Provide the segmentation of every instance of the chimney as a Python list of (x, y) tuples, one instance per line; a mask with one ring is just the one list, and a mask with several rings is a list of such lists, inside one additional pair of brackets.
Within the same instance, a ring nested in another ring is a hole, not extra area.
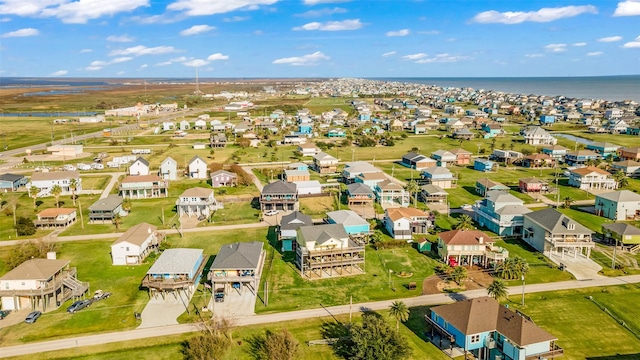
[(479, 243), (482, 244), (483, 244), (483, 238), (481, 235), (478, 239)]
[(46, 258), (50, 260), (55, 260), (57, 259), (57, 255), (55, 251), (49, 251), (51, 252), (47, 252), (47, 256)]

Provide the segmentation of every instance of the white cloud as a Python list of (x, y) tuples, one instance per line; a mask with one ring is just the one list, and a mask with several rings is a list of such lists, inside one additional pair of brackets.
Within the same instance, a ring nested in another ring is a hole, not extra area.
[(336, 3), (340, 3), (349, 2), (352, 0), (303, 0), (303, 3), (310, 6), (319, 4)]
[[(86, 23), (90, 20), (106, 16), (112, 16), (118, 13), (132, 11), (140, 7), (149, 7), (149, 0), (111, 0), (107, 1), (87, 0), (74, 1), (58, 0), (9, 0), (8, 3), (24, 3), (24, 7), (29, 6), (30, 10), (22, 16), (57, 17), (65, 23)], [(0, 6), (0, 14), (3, 10)], [(11, 12), (17, 15), (17, 13)]]
[(11, 20), (10, 18), (6, 17), (4, 18), (0, 18), (0, 22), (10, 22)]
[(471, 57), (465, 56), (455, 55), (451, 55), (447, 53), (441, 53), (443, 54), (438, 54), (431, 58), (422, 58), (414, 62), (418, 64), (435, 63), (451, 63), (471, 59)]
[(156, 64), (156, 66), (167, 66), (172, 64), (174, 62), (168, 61), (164, 61), (166, 62), (161, 62)]
[(88, 53), (93, 52), (93, 49), (87, 49), (89, 48), (80, 50), (80, 53)]
[(92, 61), (88, 67), (84, 69), (86, 70), (93, 71), (99, 70), (105, 67), (106, 66), (113, 64), (121, 63), (129, 61), (133, 59), (133, 57), (117, 57), (119, 58), (115, 58), (108, 61), (104, 61), (100, 60)]
[(105, 40), (112, 42), (121, 42), (119, 43), (133, 42), (134, 40), (135, 39), (126, 35), (117, 36), (113, 35), (106, 38), (108, 39)]
[(148, 65), (146, 64), (144, 64), (140, 66), (140, 69), (143, 69), (148, 67)]
[(271, 5), (277, 2), (278, 0), (205, 0), (177, 0), (167, 6), (167, 10), (178, 11), (184, 11), (185, 15), (194, 16), (209, 15), (226, 13), (242, 9), (249, 10), (256, 10), (262, 5)]
[(426, 31), (419, 31), (416, 33), (423, 35), (435, 35), (440, 34), (440, 31), (436, 30), (430, 30)]
[(348, 19), (350, 20), (336, 21), (330, 21), (325, 23), (315, 22), (308, 23), (300, 27), (294, 27), (293, 30), (308, 30), (331, 31), (356, 30), (361, 28), (363, 25), (359, 19)]
[(112, 59), (109, 63), (110, 64), (120, 63), (129, 61), (133, 59), (132, 57), (120, 57)]
[(578, 47), (582, 47), (587, 45), (587, 43), (585, 42), (576, 42), (578, 43), (573, 43), (572, 46)]
[(426, 58), (428, 55), (424, 53), (415, 53), (417, 54), (413, 54), (402, 56), (402, 59), (407, 60), (416, 60), (424, 58)]
[(13, 31), (2, 34), (2, 38), (22, 37), (26, 37), (35, 36), (39, 35), (39, 31), (37, 29), (31, 28), (24, 28), (17, 30)]
[(629, 0), (625, 1), (619, 2), (613, 16), (640, 16), (640, 2), (636, 1)]
[(245, 21), (250, 19), (251, 18), (247, 16), (245, 17), (238, 16), (234, 16), (229, 18), (224, 18), (223, 21), (226, 22), (238, 22)]
[(210, 31), (216, 29), (216, 27), (207, 25), (195, 25), (191, 27), (180, 32), (180, 35), (185, 36), (189, 36), (199, 34)]
[(149, 55), (154, 55), (170, 53), (177, 52), (172, 46), (161, 46), (149, 48), (141, 45), (138, 46), (131, 47), (124, 49), (113, 50), (109, 54), (109, 56), (130, 55), (136, 56)]
[(624, 48), (640, 48), (640, 36), (638, 36), (634, 41), (628, 42), (623, 45)]
[(590, 56), (598, 56), (603, 54), (603, 52), (602, 51), (599, 51), (595, 52), (589, 52), (585, 55)]
[(623, 40), (621, 36), (611, 36), (609, 37), (604, 37), (597, 40), (599, 42), (615, 42)]
[(486, 24), (492, 23), (509, 24), (518, 24), (524, 22), (549, 22), (565, 18), (574, 17), (586, 13), (598, 14), (597, 7), (590, 5), (582, 6), (569, 6), (553, 8), (542, 8), (536, 11), (531, 11), (527, 12), (517, 11), (500, 12), (493, 10), (479, 13), (471, 19), (471, 22)]
[(387, 57), (395, 55), (398, 52), (394, 51), (390, 51), (392, 52), (387, 52), (383, 54), (382, 53), (382, 57)]
[(306, 12), (300, 14), (296, 14), (295, 16), (300, 17), (310, 18), (315, 17), (330, 16), (336, 14), (342, 14), (347, 12), (348, 11), (344, 8), (336, 7), (332, 8), (327, 8), (315, 10), (310, 10)]
[(51, 77), (56, 77), (63, 76), (68, 74), (68, 71), (66, 70), (60, 70), (55, 72), (54, 72), (49, 75)]
[(410, 30), (408, 29), (400, 29), (402, 30), (394, 31), (390, 31), (386, 33), (386, 36), (391, 37), (402, 37), (406, 36), (410, 34)]
[(534, 53), (532, 54), (525, 54), (525, 57), (530, 58), (539, 58), (544, 57), (544, 54)]
[(545, 46), (545, 49), (550, 52), (555, 52), (555, 53), (568, 51), (567, 50), (567, 44), (549, 44)]
[(207, 58), (208, 61), (226, 60), (230, 59), (228, 55), (224, 55), (220, 53), (216, 53), (209, 55)]
[(209, 62), (205, 60), (199, 59), (194, 59), (189, 61), (183, 62), (183, 65), (191, 67), (199, 67), (204, 66), (209, 64)]
[(319, 51), (313, 53), (297, 57), (292, 57), (276, 59), (271, 63), (276, 64), (288, 64), (294, 66), (312, 66), (316, 65), (323, 60), (328, 60), (331, 58)]

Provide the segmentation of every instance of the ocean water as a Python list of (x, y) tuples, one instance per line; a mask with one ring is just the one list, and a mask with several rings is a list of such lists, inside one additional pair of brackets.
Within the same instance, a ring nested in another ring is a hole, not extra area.
[(406, 82), (457, 88), (468, 87), (475, 89), (491, 90), (517, 94), (529, 94), (553, 96), (561, 95), (572, 98), (589, 99), (603, 99), (612, 101), (633, 100), (640, 103), (640, 75), (630, 75), (628, 76), (569, 77), (531, 77), (509, 78), (481, 78), (477, 77), (465, 78), (377, 78), (373, 80)]

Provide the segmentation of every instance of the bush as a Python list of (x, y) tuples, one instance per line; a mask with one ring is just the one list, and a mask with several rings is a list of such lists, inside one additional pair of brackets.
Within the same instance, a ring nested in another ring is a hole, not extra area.
[(16, 226), (15, 227), (19, 236), (25, 236), (32, 235), (36, 233), (36, 228), (32, 220), (24, 217), (19, 217), (17, 220)]

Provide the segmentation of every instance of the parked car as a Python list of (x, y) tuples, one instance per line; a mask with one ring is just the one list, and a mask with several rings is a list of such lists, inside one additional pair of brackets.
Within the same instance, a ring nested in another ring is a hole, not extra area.
[(100, 163), (92, 163), (91, 166), (92, 169), (96, 170), (100, 170), (104, 169), (104, 165)]
[(105, 292), (101, 290), (97, 290), (94, 292), (93, 301), (98, 301), (106, 299), (110, 297), (111, 295), (111, 293), (109, 292)]
[(461, 206), (461, 209), (466, 210), (472, 210), (472, 205), (468, 204), (465, 204)]
[(214, 301), (217, 302), (224, 302), (225, 295), (224, 293), (224, 289), (216, 289), (215, 292), (214, 297)]
[(25, 323), (35, 323), (37, 319), (41, 316), (42, 313), (39, 311), (34, 311), (30, 313), (29, 313), (25, 319)]
[(77, 169), (80, 170), (91, 170), (91, 166), (89, 164), (79, 163), (77, 165)]
[(83, 300), (79, 300), (75, 302), (67, 308), (67, 312), (70, 313), (75, 313), (78, 311), (90, 306), (92, 302), (93, 301), (89, 299), (85, 299)]
[(64, 165), (63, 168), (64, 171), (75, 171), (76, 169), (76, 167), (72, 165), (68, 164), (66, 165)]
[(271, 216), (275, 215), (279, 213), (279, 210), (268, 210), (270, 211), (266, 211), (265, 214), (267, 216)]
[(10, 310), (0, 310), (0, 320), (4, 319), (10, 312)]

